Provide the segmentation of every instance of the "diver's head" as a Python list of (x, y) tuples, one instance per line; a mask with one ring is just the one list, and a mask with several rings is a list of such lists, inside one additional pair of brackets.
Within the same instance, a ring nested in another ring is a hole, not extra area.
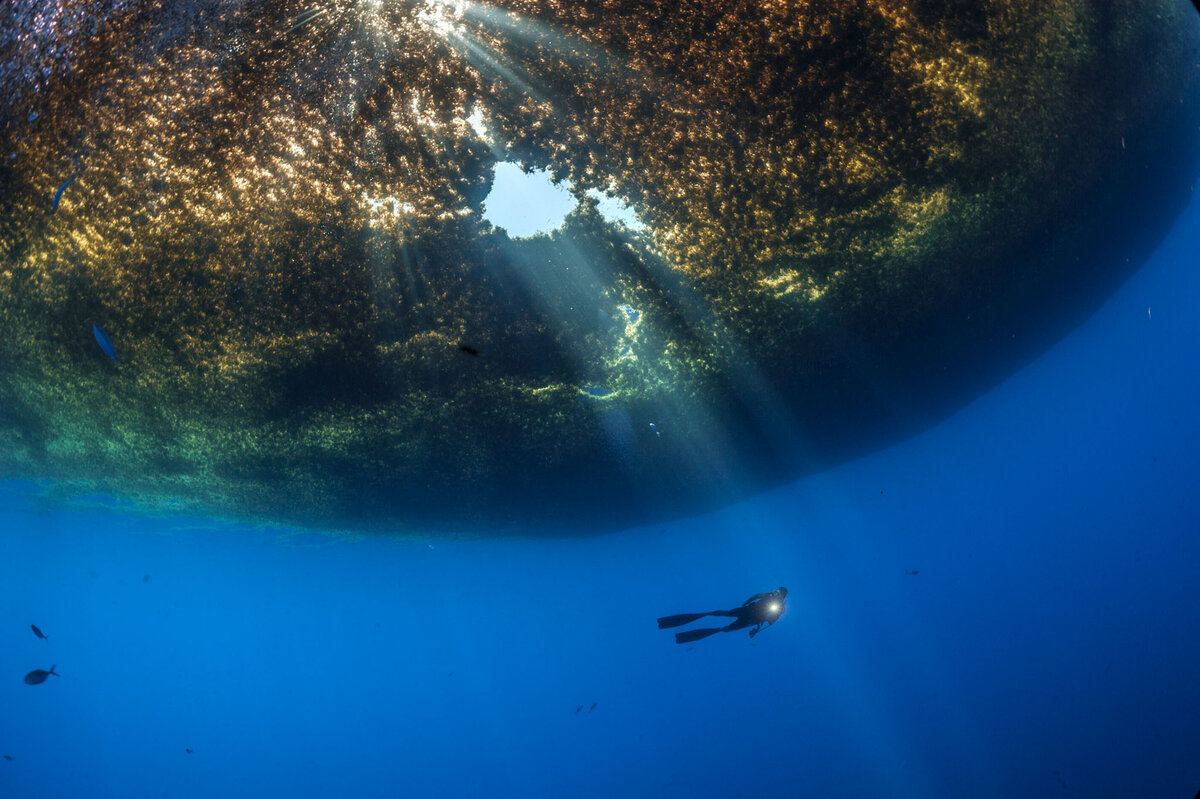
[(767, 610), (771, 617), (778, 618), (782, 613), (784, 608), (782, 602), (778, 600), (773, 600), (767, 605)]
[(786, 588), (782, 587), (773, 592), (766, 609), (777, 619), (783, 612), (785, 608), (785, 599), (788, 593)]

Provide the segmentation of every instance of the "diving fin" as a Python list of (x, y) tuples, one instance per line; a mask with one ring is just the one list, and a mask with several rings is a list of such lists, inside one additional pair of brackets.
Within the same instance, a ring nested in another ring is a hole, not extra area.
[(723, 632), (725, 628), (704, 628), (675, 633), (676, 643), (679, 644), (688, 643), (702, 639), (716, 633)]
[(707, 613), (692, 613), (688, 614), (681, 614), (658, 618), (658, 628), (662, 629), (681, 626), (697, 620), (707, 615)]

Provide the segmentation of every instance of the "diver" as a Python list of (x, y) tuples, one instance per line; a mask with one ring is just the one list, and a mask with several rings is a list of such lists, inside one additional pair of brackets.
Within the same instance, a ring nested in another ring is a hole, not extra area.
[(733, 621), (724, 627), (704, 628), (675, 633), (676, 643), (682, 644), (698, 640), (719, 632), (732, 631), (751, 627), (749, 634), (752, 639), (763, 627), (773, 625), (784, 612), (787, 588), (781, 587), (774, 591), (755, 594), (744, 602), (740, 607), (730, 610), (720, 610), (703, 613), (681, 614), (658, 618), (658, 629), (672, 628), (688, 624), (706, 616), (733, 617)]

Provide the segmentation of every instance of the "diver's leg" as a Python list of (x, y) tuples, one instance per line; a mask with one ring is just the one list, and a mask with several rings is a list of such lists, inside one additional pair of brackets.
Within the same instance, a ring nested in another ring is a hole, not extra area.
[(753, 625), (757, 623), (752, 614), (743, 606), (728, 614), (737, 618), (723, 629), (727, 631), (732, 631), (742, 629)]
[(658, 628), (662, 629), (684, 625), (710, 614), (702, 613), (693, 613), (689, 614), (681, 614), (658, 618)]
[(662, 629), (684, 625), (707, 616), (736, 617), (742, 615), (735, 611), (723, 610), (717, 610), (704, 613), (679, 614), (671, 616), (658, 618), (658, 628)]

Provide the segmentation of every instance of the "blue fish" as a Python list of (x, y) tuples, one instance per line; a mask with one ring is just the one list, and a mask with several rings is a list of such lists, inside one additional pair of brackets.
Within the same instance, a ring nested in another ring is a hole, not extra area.
[(54, 195), (52, 205), (52, 211), (56, 210), (59, 204), (64, 191), (72, 182), (76, 179), (77, 175), (73, 175), (59, 186)]
[(655, 423), (649, 423), (649, 425), (650, 429), (654, 432), (656, 436), (657, 436), (661, 435)]
[(115, 354), (114, 346), (110, 338), (100, 326), (93, 324), (93, 331), (95, 338), (102, 351), (107, 355), (113, 359), (115, 363), (120, 364)]

